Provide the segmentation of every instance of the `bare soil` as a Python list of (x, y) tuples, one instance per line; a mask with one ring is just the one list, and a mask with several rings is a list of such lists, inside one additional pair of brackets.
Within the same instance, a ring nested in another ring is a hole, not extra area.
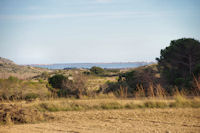
[(200, 109), (189, 108), (185, 108), (179, 109), (171, 108), (169, 109), (145, 109), (123, 110), (102, 110), (80, 111), (59, 112), (49, 113), (56, 118), (51, 121), (47, 121), (42, 123), (32, 124), (14, 125), (0, 126), (0, 133), (115, 133), (129, 133), (138, 132), (136, 133), (143, 132), (150, 132), (173, 133), (175, 132), (180, 133), (200, 133)]

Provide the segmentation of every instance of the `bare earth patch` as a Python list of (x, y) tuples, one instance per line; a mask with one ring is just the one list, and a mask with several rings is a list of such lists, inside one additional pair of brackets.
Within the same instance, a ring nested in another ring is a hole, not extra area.
[(155, 132), (172, 133), (177, 132), (182, 133), (186, 133), (190, 132), (196, 133), (200, 132), (200, 109), (188, 108), (177, 109), (173, 108), (167, 108), (165, 109), (142, 109), (126, 110), (128, 109), (120, 110), (101, 110), (79, 111), (57, 112), (51, 113), (56, 119), (52, 121), (42, 123), (34, 124), (13, 125), (5, 126), (0, 126), (0, 132), (3, 133), (63, 133), (111, 133), (115, 132), (119, 133), (148, 132)]

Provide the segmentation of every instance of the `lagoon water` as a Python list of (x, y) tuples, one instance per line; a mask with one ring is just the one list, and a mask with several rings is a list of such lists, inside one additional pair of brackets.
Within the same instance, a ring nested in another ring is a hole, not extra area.
[(129, 62), (125, 63), (73, 63), (57, 64), (49, 64), (45, 65), (39, 64), (31, 65), (31, 66), (43, 68), (54, 69), (62, 69), (67, 68), (65, 69), (78, 68), (84, 68), (89, 69), (94, 66), (96, 66), (106, 69), (116, 69), (129, 68), (133, 68), (146, 65), (151, 64), (153, 63), (151, 62)]

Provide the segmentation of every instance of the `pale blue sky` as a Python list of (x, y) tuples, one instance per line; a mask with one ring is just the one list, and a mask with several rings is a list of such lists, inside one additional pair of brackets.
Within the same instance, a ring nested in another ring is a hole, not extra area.
[(44, 64), (49, 63), (64, 63), (87, 62), (117, 62), (140, 61), (155, 61), (155, 58), (159, 56), (161, 49), (169, 45), (170, 41), (176, 39), (184, 37), (190, 37), (200, 40), (200, 0), (0, 0), (0, 56), (14, 60), (17, 64), (29, 64), (40, 63)]

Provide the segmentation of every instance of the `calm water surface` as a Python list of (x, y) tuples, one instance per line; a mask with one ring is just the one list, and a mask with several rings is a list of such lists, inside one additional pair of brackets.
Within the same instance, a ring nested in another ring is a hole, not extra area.
[(151, 62), (152, 63), (144, 62), (132, 62), (130, 63), (71, 63), (61, 64), (57, 64), (41, 65), (30, 65), (32, 66), (44, 68), (53, 69), (57, 69), (72, 68), (84, 68), (89, 69), (94, 66), (96, 66), (107, 69), (112, 69), (110, 68), (114, 69), (129, 68), (133, 68), (146, 65), (151, 64), (153, 63)]

